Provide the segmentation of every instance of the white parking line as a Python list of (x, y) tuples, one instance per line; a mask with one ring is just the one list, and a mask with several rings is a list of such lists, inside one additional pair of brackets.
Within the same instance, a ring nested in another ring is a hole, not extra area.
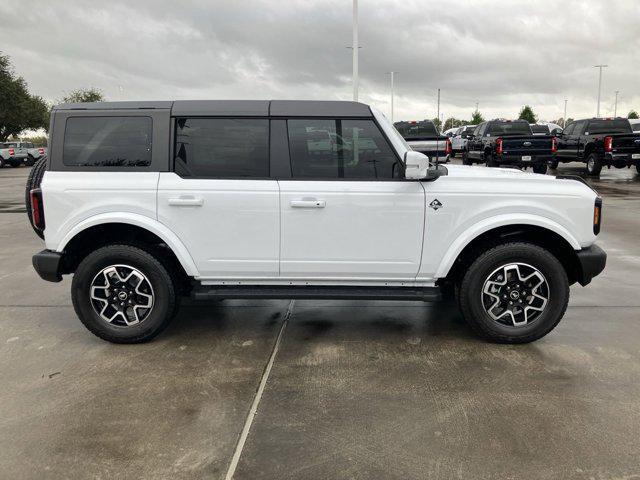
[(254, 419), (273, 365), (279, 348), (282, 337), (294, 307), (294, 300), (291, 300), (288, 307), (282, 324), (269, 359), (264, 371), (252, 404), (246, 419), (230, 464), (224, 480), (232, 480), (243, 450), (247, 438)]

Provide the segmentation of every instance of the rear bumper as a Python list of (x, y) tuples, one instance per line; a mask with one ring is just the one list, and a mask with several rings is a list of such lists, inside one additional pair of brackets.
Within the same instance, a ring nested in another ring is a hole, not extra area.
[(61, 266), (63, 258), (63, 254), (49, 250), (44, 250), (32, 256), (32, 263), (34, 268), (42, 279), (53, 282), (60, 282), (62, 279), (61, 270)]
[(591, 246), (576, 252), (580, 269), (577, 280), (583, 287), (590, 283), (592, 279), (603, 271), (606, 265), (606, 260), (607, 256), (606, 252), (596, 245), (591, 245)]
[(553, 154), (547, 155), (532, 155), (530, 160), (523, 160), (521, 155), (504, 155), (495, 157), (495, 163), (502, 165), (513, 165), (524, 166), (536, 164), (547, 163), (555, 158)]

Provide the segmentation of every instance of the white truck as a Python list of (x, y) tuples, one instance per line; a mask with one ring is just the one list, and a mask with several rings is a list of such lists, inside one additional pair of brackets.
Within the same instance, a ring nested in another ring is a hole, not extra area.
[(423, 120), (421, 121), (401, 121), (393, 124), (396, 129), (405, 140), (409, 147), (413, 150), (421, 153), (428, 157), (434, 163), (449, 163), (452, 151), (450, 138), (446, 135), (441, 135), (433, 122), (429, 120)]
[(606, 254), (595, 243), (600, 228), (602, 203), (597, 193), (579, 178), (524, 173), (517, 170), (431, 164), (426, 156), (412, 149), (381, 112), (362, 103), (305, 101), (168, 101), (164, 102), (125, 102), (57, 105), (52, 111), (49, 158), (35, 165), (27, 185), (29, 214), (34, 230), (45, 240), (45, 249), (33, 257), (33, 266), (42, 278), (54, 282), (73, 272), (71, 295), (77, 315), (90, 331), (108, 341), (126, 343), (146, 341), (165, 329), (185, 294), (197, 299), (266, 298), (360, 299), (429, 301), (454, 296), (466, 321), (482, 336), (496, 342), (521, 343), (538, 339), (552, 330), (566, 311), (571, 283), (587, 284), (605, 268)]

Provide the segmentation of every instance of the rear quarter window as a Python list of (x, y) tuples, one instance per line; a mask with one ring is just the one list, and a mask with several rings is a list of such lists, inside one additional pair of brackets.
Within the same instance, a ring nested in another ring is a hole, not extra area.
[(83, 167), (145, 167), (151, 165), (152, 153), (152, 135), (153, 123), (151, 117), (141, 116), (117, 116), (91, 117), (84, 116), (67, 118), (64, 136), (63, 151), (63, 162), (64, 166)]

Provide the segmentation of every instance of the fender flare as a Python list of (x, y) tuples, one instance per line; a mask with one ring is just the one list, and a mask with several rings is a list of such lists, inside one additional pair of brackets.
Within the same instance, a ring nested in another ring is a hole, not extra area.
[(566, 240), (574, 250), (581, 250), (581, 246), (577, 239), (564, 227), (557, 222), (541, 216), (529, 214), (505, 214), (487, 218), (476, 223), (471, 226), (458, 236), (444, 255), (436, 271), (435, 278), (443, 278), (447, 276), (455, 261), (466, 246), (480, 235), (486, 232), (500, 227), (512, 225), (528, 225), (541, 227), (551, 231), (557, 234)]
[(68, 231), (59, 243), (56, 250), (62, 252), (68, 243), (77, 235), (88, 228), (102, 224), (113, 223), (123, 223), (139, 227), (149, 231), (157, 236), (166, 243), (176, 256), (188, 276), (196, 277), (200, 274), (193, 259), (185, 246), (174, 232), (158, 221), (139, 214), (124, 212), (115, 212), (110, 213), (98, 214), (85, 219)]

